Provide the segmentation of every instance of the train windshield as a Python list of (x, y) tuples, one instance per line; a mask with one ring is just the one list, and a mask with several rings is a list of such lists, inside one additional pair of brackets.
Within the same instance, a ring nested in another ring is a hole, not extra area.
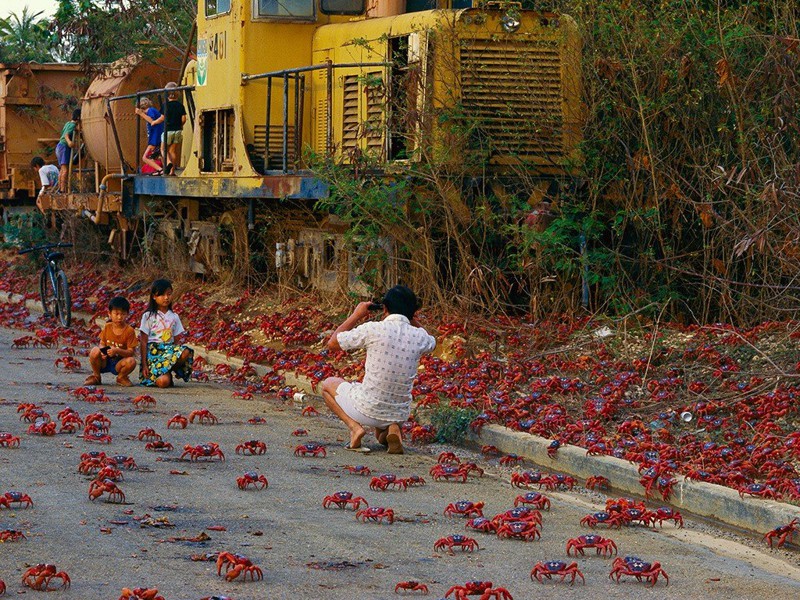
[(258, 16), (263, 17), (271, 17), (292, 18), (309, 19), (314, 17), (315, 12), (314, 10), (315, 0), (257, 0)]
[(320, 4), (321, 12), (325, 14), (346, 15), (358, 15), (363, 13), (365, 9), (365, 0), (321, 0)]

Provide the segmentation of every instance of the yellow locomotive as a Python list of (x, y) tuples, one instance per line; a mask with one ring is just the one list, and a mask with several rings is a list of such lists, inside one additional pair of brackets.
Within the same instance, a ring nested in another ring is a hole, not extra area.
[[(106, 188), (114, 191), (114, 179), (122, 182), (116, 195), (101, 189), (99, 201), (88, 203), (100, 223), (115, 215), (117, 228), (124, 232), (146, 207), (171, 206), (175, 236), (189, 238), (193, 252), (200, 247), (208, 268), (214, 268), (208, 257), (218, 250), (220, 225), (231, 221), (233, 212), (251, 228), (263, 226), (259, 216), (271, 211), (275, 239), (279, 241), (277, 264), (287, 257), (301, 261), (302, 274), (320, 284), (341, 244), (335, 232), (324, 233), (323, 220), (309, 209), (329, 190), (310, 168), (309, 156), (324, 157), (342, 164), (357, 163), (367, 157), (387, 174), (397, 173), (416, 161), (459, 161), (460, 152), (441, 125), (445, 114), (478, 122), (491, 167), (499, 172), (523, 166), (531, 177), (556, 178), (579, 164), (580, 118), (580, 44), (575, 23), (568, 16), (523, 10), (519, 3), (412, 0), (379, 2), (367, 7), (367, 0), (198, 0), (196, 59), (185, 70), (181, 87), (190, 117), (183, 133), (182, 168), (175, 177), (137, 176), (139, 140), (135, 152), (119, 140), (118, 124), (125, 121), (135, 136), (142, 136), (141, 128), (131, 129), (134, 101), (88, 93), (83, 113), (97, 117), (86, 123), (86, 136), (104, 140), (104, 150), (89, 150), (111, 175)], [(163, 85), (175, 75), (167, 72), (148, 92), (155, 98), (164, 94)], [(93, 121), (102, 132), (91, 132)]]

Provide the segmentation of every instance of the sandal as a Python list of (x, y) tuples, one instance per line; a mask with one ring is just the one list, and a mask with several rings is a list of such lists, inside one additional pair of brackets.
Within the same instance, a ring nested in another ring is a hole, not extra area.
[(125, 387), (129, 387), (133, 386), (133, 384), (130, 380), (127, 375), (123, 376), (118, 376), (116, 379), (117, 385)]
[(93, 375), (89, 375), (85, 380), (83, 386), (101, 385), (102, 381), (101, 382), (101, 377)]

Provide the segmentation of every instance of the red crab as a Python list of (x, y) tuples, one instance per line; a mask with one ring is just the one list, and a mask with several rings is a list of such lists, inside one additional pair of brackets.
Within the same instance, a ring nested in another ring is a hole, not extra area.
[(300, 428), (295, 430), (292, 433), (293, 436), (298, 437), (308, 436), (308, 431), (305, 429)]
[(2, 580), (0, 580), (0, 595), (6, 594), (5, 593), (6, 589), (6, 585), (4, 581)]
[(527, 505), (531, 505), (540, 510), (550, 510), (551, 503), (549, 498), (538, 492), (529, 492), (523, 495), (520, 495), (515, 498), (514, 504), (515, 508), (521, 504)]
[(421, 477), (417, 475), (411, 475), (403, 479), (408, 487), (421, 487), (426, 485), (425, 480)]
[(15, 348), (26, 348), (30, 345), (34, 338), (31, 336), (23, 336), (13, 340), (12, 347)]
[(253, 485), (256, 489), (263, 489), (268, 487), (268, 479), (263, 475), (259, 475), (255, 472), (245, 472), (242, 477), (237, 478), (237, 482), (239, 489), (246, 490), (249, 485)]
[(63, 368), (65, 371), (72, 372), (80, 370), (82, 364), (78, 360), (71, 356), (64, 356), (59, 358), (54, 361), (54, 366)]
[(156, 399), (150, 395), (144, 394), (136, 397), (132, 399), (132, 402), (137, 409), (144, 409), (156, 406)]
[(139, 587), (134, 589), (122, 588), (119, 600), (165, 600), (164, 596), (158, 594), (158, 590), (155, 588), (145, 588)]
[(681, 513), (668, 507), (662, 507), (649, 514), (654, 527), (657, 521), (659, 525), (663, 527), (663, 522), (667, 520), (673, 521), (678, 528), (682, 528), (684, 523)]
[(107, 502), (118, 503), (125, 503), (125, 495), (117, 486), (114, 482), (109, 479), (100, 480), (99, 478), (90, 483), (89, 490), (89, 497), (92, 501), (100, 497), (105, 493), (109, 494)]
[(37, 421), (30, 425), (27, 431), (28, 433), (33, 435), (52, 436), (56, 435), (56, 424), (53, 422), (45, 422), (36, 420)]
[(312, 406), (306, 406), (301, 412), (302, 416), (318, 416), (320, 413)]
[(408, 486), (406, 479), (400, 478), (393, 474), (387, 473), (372, 478), (370, 485), (370, 489), (374, 491), (386, 491), (389, 486), (400, 489), (405, 491)]
[(11, 508), (11, 504), (17, 504), (19, 508), (26, 508), (33, 505), (32, 499), (29, 495), (15, 491), (8, 491), (0, 497), (0, 507)]
[(50, 585), (53, 579), (61, 579), (61, 585), (57, 587), (68, 588), (71, 582), (67, 573), (63, 571), (59, 571), (55, 565), (41, 563), (27, 569), (23, 574), (21, 583), (25, 586), (38, 591), (49, 591), (57, 588), (51, 588)]
[(586, 481), (586, 488), (593, 490), (597, 489), (606, 490), (610, 487), (610, 483), (609, 479), (603, 476), (596, 475), (589, 477)]
[(322, 504), (323, 508), (328, 509), (332, 505), (336, 505), (339, 509), (344, 509), (348, 507), (352, 507), (352, 509), (357, 511), (362, 503), (366, 506), (369, 506), (366, 500), (362, 497), (353, 497), (353, 493), (348, 491), (341, 491), (324, 497)]
[(466, 483), (468, 477), (468, 473), (460, 467), (449, 465), (437, 464), (430, 469), (430, 473), (434, 480), (438, 481), (442, 479), (450, 480), (452, 479), (459, 480), (463, 483)]
[(263, 441), (255, 440), (251, 440), (236, 446), (235, 451), (236, 454), (262, 455), (266, 453), (267, 445)]
[(436, 437), (436, 432), (432, 425), (415, 425), (410, 429), (409, 434), (410, 438), (413, 443), (432, 443)]
[(166, 425), (168, 429), (173, 428), (178, 428), (185, 429), (188, 425), (188, 418), (182, 414), (178, 413), (168, 420)]
[(658, 562), (648, 563), (634, 557), (616, 558), (613, 563), (609, 578), (613, 580), (616, 575), (617, 584), (623, 575), (635, 577), (638, 581), (642, 581), (642, 578), (651, 582), (651, 586), (655, 586), (659, 575), (662, 575), (668, 584), (669, 579), (666, 573)]
[(204, 408), (199, 410), (192, 411), (189, 415), (189, 422), (193, 424), (196, 417), (200, 424), (218, 424), (218, 418), (212, 413), (208, 409)]
[(220, 552), (217, 559), (218, 575), (222, 574), (222, 569), (224, 566), (226, 574), (225, 577), (226, 581), (232, 581), (243, 574), (243, 580), (246, 580), (249, 573), (252, 581), (263, 579), (263, 573), (261, 569), (255, 565), (248, 559), (242, 555), (225, 552)]
[(434, 549), (436, 552), (447, 548), (448, 554), (454, 555), (453, 548), (460, 548), (462, 552), (467, 551), (471, 552), (475, 550), (479, 550), (479, 546), (475, 539), (456, 534), (441, 538), (435, 542)]
[(159, 452), (163, 452), (172, 451), (174, 448), (172, 444), (168, 442), (166, 442), (159, 440), (155, 440), (157, 441), (150, 442), (145, 445), (145, 450)]
[(204, 444), (199, 444), (194, 446), (190, 445), (184, 445), (184, 451), (180, 458), (183, 459), (188, 455), (190, 461), (195, 461), (202, 458), (207, 458), (212, 460), (217, 456), (221, 461), (225, 462), (225, 457), (218, 444), (211, 442)]
[(147, 440), (151, 441), (153, 440), (160, 441), (162, 438), (154, 429), (150, 428), (145, 428), (140, 430), (137, 436), (138, 440), (142, 441)]
[(425, 584), (415, 581), (406, 581), (397, 583), (395, 587), (395, 593), (400, 593), (400, 591), (407, 592), (420, 592), (424, 595), (427, 595), (429, 592), (428, 588)]
[(502, 457), (499, 460), (500, 464), (507, 466), (514, 465), (518, 464), (524, 461), (524, 458), (513, 453)]
[(483, 445), (481, 448), (481, 453), (485, 456), (489, 457), (490, 456), (497, 456), (501, 453), (499, 449), (495, 446), (491, 445)]
[(0, 447), (6, 447), (11, 448), (20, 446), (20, 437), (12, 435), (11, 433), (5, 432), (0, 432)]
[(788, 540), (791, 542), (794, 534), (797, 530), (800, 522), (799, 518), (795, 518), (787, 524), (778, 527), (765, 534), (763, 539), (769, 543), (771, 549), (773, 546), (773, 540), (776, 536), (778, 540), (775, 546), (780, 547)]
[(487, 518), (481, 517), (471, 519), (466, 523), (465, 528), (471, 529), (485, 533), (496, 533), (498, 526), (498, 524)]
[(88, 442), (97, 443), (110, 444), (112, 441), (112, 436), (105, 434), (100, 431), (84, 431), (83, 437), (84, 441)]
[(465, 462), (460, 465), (460, 468), (468, 474), (466, 475), (471, 475), (473, 473), (477, 473), (478, 477), (483, 477), (484, 473), (485, 473), (484, 469), (480, 468), (476, 463), (472, 462)]
[(440, 464), (447, 464), (456, 465), (461, 462), (455, 453), (450, 451), (446, 451), (439, 454), (437, 461)]
[(525, 506), (511, 509), (496, 515), (491, 520), (498, 526), (508, 522), (517, 521), (521, 521), (532, 522), (538, 525), (542, 525), (542, 517), (540, 512)]
[(569, 557), (571, 549), (575, 551), (575, 557), (579, 553), (583, 557), (585, 548), (596, 548), (597, 555), (610, 556), (617, 553), (617, 546), (613, 540), (595, 534), (583, 535), (567, 540), (566, 552)]
[(127, 470), (137, 470), (138, 467), (133, 457), (128, 456), (124, 455), (114, 455), (113, 457), (109, 457), (105, 458), (106, 464), (120, 468), (123, 468)]
[(267, 420), (263, 417), (256, 416), (247, 420), (248, 424), (254, 425), (261, 424), (266, 424)]
[(12, 542), (22, 540), (27, 540), (26, 536), (20, 531), (9, 529), (0, 531), (0, 543), (5, 542)]
[(362, 522), (371, 521), (378, 523), (385, 519), (390, 524), (394, 522), (394, 512), (391, 508), (377, 507), (372, 507), (363, 509), (356, 512), (356, 518), (361, 520)]
[(482, 509), (484, 505), (484, 502), (472, 502), (463, 500), (454, 503), (448, 504), (444, 511), (444, 515), (449, 517), (454, 516), (459, 516), (468, 518), (477, 517), (482, 517), (483, 515)]
[(372, 473), (370, 468), (364, 465), (359, 465), (355, 466), (351, 465), (346, 465), (342, 468), (350, 473), (356, 475), (364, 476), (368, 476)]
[(448, 597), (452, 594), (454, 594), (453, 600), (468, 600), (468, 596), (480, 596), (479, 600), (513, 600), (513, 598), (506, 588), (500, 587), (494, 587), (491, 581), (469, 581), (462, 585), (453, 586), (446, 592), (445, 596)]
[(568, 490), (572, 490), (575, 484), (575, 479), (568, 475), (558, 473), (542, 478), (540, 485), (544, 485), (548, 490), (552, 490), (561, 488), (565, 488)]
[(511, 485), (518, 488), (525, 487), (532, 485), (540, 484), (541, 488), (541, 482), (544, 476), (541, 472), (531, 471), (524, 471), (522, 472), (514, 472), (511, 476)]
[(585, 516), (581, 521), (581, 525), (592, 527), (592, 528), (598, 525), (605, 525), (611, 528), (620, 528), (623, 522), (620, 513), (611, 513), (603, 511), (597, 512)]
[(579, 576), (585, 585), (585, 580), (584, 576), (578, 568), (577, 562), (573, 562), (568, 565), (565, 561), (540, 561), (535, 564), (530, 574), (531, 580), (535, 579), (541, 583), (544, 583), (544, 578), (550, 580), (553, 575), (560, 575), (563, 582), (567, 576), (571, 576), (570, 585), (574, 585), (575, 578)]
[(316, 457), (327, 457), (327, 452), (325, 446), (321, 444), (313, 442), (309, 442), (309, 443), (298, 445), (294, 451), (295, 456), (306, 456), (310, 455)]
[(541, 534), (536, 523), (532, 521), (510, 521), (500, 525), (497, 530), (497, 536), (500, 538), (510, 538), (519, 539), (527, 541), (531, 541), (541, 537)]
[(738, 489), (739, 493), (742, 498), (746, 495), (750, 495), (773, 500), (780, 500), (783, 496), (773, 488), (763, 484), (757, 483), (753, 483), (748, 485), (743, 486)]

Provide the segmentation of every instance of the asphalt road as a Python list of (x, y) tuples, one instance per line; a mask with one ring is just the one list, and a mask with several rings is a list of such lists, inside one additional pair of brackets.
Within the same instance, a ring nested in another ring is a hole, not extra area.
[[(465, 531), (463, 520), (442, 516), (446, 504), (459, 500), (485, 501), (487, 517), (512, 507), (517, 491), (509, 485), (508, 471), (489, 462), (486, 476), (466, 484), (433, 482), (428, 473), (438, 446), (394, 457), (377, 450), (366, 456), (343, 449), (345, 429), (327, 417), (302, 417), (296, 408), (282, 406), (276, 399), (233, 400), (231, 387), (191, 382), (170, 390), (106, 387), (111, 403), (90, 404), (70, 398), (67, 389), (79, 386), (87, 373), (85, 356), (83, 372), (70, 374), (54, 368), (55, 350), (11, 349), (11, 340), (20, 333), (0, 329), (0, 430), (23, 437), (19, 449), (0, 448), (0, 494), (13, 489), (30, 494), (35, 506), (27, 509), (0, 509), (0, 529), (23, 530), (28, 541), (0, 544), (0, 578), (6, 581), (9, 597), (24, 592), (19, 579), (29, 564), (51, 562), (71, 575), (72, 587), (51, 597), (115, 600), (123, 587), (157, 587), (168, 600), (195, 600), (216, 594), (238, 599), (393, 599), (396, 582), (413, 579), (426, 583), (433, 598), (442, 598), (450, 586), (479, 578), (506, 587), (516, 600), (541, 597), (556, 598), (757, 598), (800, 598), (800, 567), (796, 553), (763, 549), (761, 545), (689, 520), (681, 531), (668, 524), (661, 531), (631, 526), (618, 531), (594, 531), (615, 540), (621, 554), (660, 562), (670, 577), (668, 588), (661, 579), (654, 590), (632, 579), (616, 584), (608, 579), (612, 559), (595, 556), (592, 551), (577, 560), (587, 584), (537, 583), (530, 580), (531, 565), (540, 560), (566, 560), (565, 540), (591, 531), (578, 525), (583, 515), (598, 510), (605, 497), (585, 491), (549, 493), (553, 508), (545, 513), (541, 541), (500, 540), (490, 534), (474, 533), (481, 550), (452, 556), (432, 551), (437, 538)], [(74, 435), (29, 436), (16, 411), (18, 402), (38, 402), (53, 416), (68, 404), (82, 415), (100, 410), (112, 419), (110, 446), (91, 444)], [(119, 484), (128, 502), (123, 505), (88, 500), (90, 477), (77, 473), (81, 453), (91, 450), (134, 456), (141, 470), (128, 472)], [(323, 496), (345, 489), (366, 498), (372, 506), (391, 507), (399, 519), (392, 525), (357, 522), (352, 511), (322, 509)], [(264, 581), (227, 582), (218, 576), (213, 562), (192, 561), (190, 556), (223, 551), (245, 554), (264, 571)], [(342, 471), (344, 465), (366, 464), (376, 473), (425, 476), (427, 486), (406, 491), (371, 492), (368, 479)], [(193, 463), (178, 460), (183, 445), (217, 441), (228, 459), (223, 463)], [(186, 430), (166, 430), (169, 416), (207, 407), (221, 419), (219, 425), (190, 425)], [(167, 454), (148, 453), (134, 435), (142, 428), (152, 427), (176, 448)], [(269, 487), (262, 491), (239, 491), (235, 478), (253, 470), (268, 477)], [(313, 440), (327, 444), (327, 458), (296, 458), (292, 452), (298, 443)], [(236, 456), (234, 446), (251, 438), (265, 441), (269, 449), (264, 456)], [(136, 412), (129, 398), (147, 391), (157, 398), (157, 406), (146, 412)], [(141, 526), (146, 513), (154, 519), (166, 518), (174, 527)], [(290, 434), (298, 427), (309, 429), (309, 438), (296, 438)], [(205, 542), (174, 541), (208, 534)], [(248, 424), (251, 417), (264, 417), (266, 424)]]

